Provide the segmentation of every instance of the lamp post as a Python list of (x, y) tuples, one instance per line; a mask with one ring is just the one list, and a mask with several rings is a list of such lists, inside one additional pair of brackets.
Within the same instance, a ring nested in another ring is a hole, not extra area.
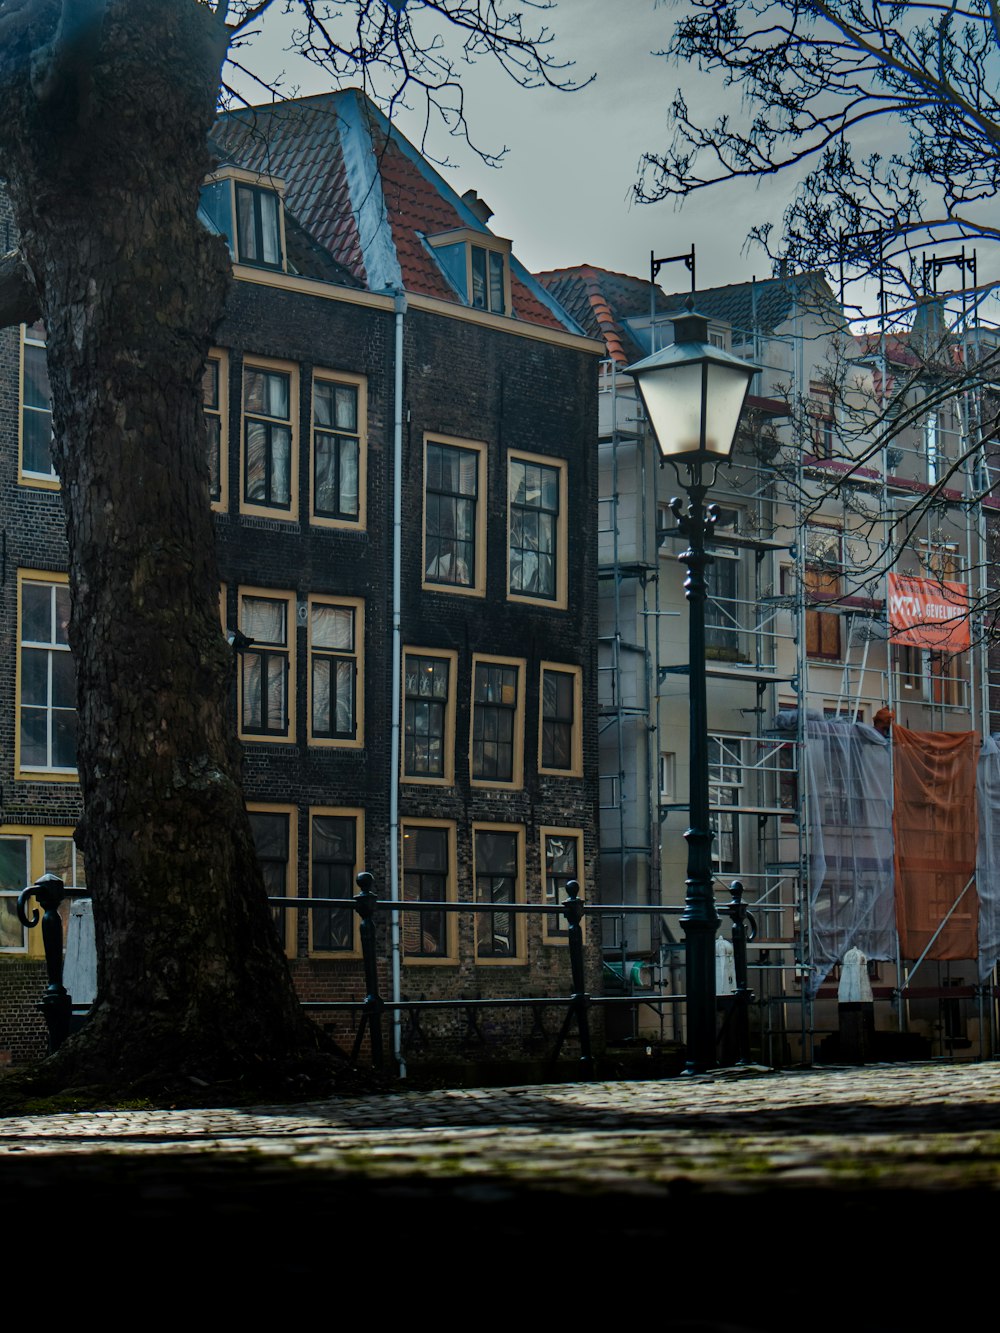
[(686, 513), (679, 498), (672, 498), (670, 508), (689, 547), (678, 558), (689, 570), (684, 586), (689, 606), (690, 761), (688, 849), (685, 903), (681, 921), (685, 936), (688, 1072), (700, 1072), (716, 1064), (715, 938), (719, 919), (714, 900), (711, 857), (705, 633), (706, 568), (714, 558), (705, 551), (717, 518), (716, 506), (704, 503), (720, 464), (730, 457), (740, 416), (752, 378), (759, 368), (709, 343), (707, 319), (690, 309), (674, 321), (674, 344), (626, 368), (635, 381), (663, 462), (670, 460), (689, 499)]

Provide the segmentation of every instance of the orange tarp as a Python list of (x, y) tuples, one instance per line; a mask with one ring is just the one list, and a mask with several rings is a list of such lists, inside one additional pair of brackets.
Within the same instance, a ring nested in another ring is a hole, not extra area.
[[(980, 742), (976, 733), (919, 732), (893, 726), (895, 885), (897, 922), (903, 958), (918, 959), (975, 872), (977, 847), (976, 770)], [(936, 960), (974, 959), (977, 955), (978, 900), (974, 883), (965, 893), (927, 955)]]

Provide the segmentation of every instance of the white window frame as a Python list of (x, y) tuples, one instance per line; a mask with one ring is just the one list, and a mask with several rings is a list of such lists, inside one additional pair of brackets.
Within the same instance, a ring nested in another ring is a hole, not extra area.
[[(54, 654), (72, 655), (69, 644), (59, 642), (55, 621), (57, 601), (53, 591), (58, 588), (68, 588), (68, 575), (53, 572), (23, 569), (18, 571), (18, 604), (16, 694), (15, 768), (17, 779), (74, 782), (78, 780), (76, 765), (57, 765), (52, 763), (54, 713), (71, 711), (76, 714), (75, 697), (73, 709), (56, 708), (53, 702), (53, 676)], [(23, 599), (25, 586), (44, 586), (50, 590), (50, 626), (53, 637), (50, 641), (26, 640), (23, 635)], [(46, 753), (48, 762), (40, 765), (24, 763), (22, 748), (22, 714), (26, 708), (37, 710), (43, 707), (46, 714)], [(25, 650), (47, 653), (46, 703), (42, 705), (26, 705), (23, 701), (23, 657)]]

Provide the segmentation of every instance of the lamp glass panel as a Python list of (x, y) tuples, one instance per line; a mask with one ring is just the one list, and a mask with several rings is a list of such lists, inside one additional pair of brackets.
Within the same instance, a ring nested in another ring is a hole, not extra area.
[[(664, 457), (681, 457), (692, 454), (725, 458), (730, 454), (752, 369), (716, 362), (709, 357), (701, 360), (677, 364), (638, 377), (640, 391)], [(707, 389), (704, 399), (706, 420), (702, 423), (702, 391), (703, 375)]]
[(751, 368), (745, 371), (738, 367), (709, 363), (707, 365), (707, 403), (706, 448), (710, 453), (726, 456), (731, 450), (752, 372)]
[(701, 450), (701, 362), (671, 366), (667, 372), (663, 370), (645, 373), (638, 377), (639, 389), (662, 455), (666, 457), (696, 452)]

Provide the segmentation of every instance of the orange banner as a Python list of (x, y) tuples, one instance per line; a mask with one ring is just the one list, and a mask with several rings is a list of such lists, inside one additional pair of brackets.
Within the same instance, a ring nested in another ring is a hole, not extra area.
[(919, 648), (951, 653), (967, 650), (970, 646), (967, 585), (953, 581), (930, 579), (890, 572), (888, 576), (888, 615), (892, 642)]

